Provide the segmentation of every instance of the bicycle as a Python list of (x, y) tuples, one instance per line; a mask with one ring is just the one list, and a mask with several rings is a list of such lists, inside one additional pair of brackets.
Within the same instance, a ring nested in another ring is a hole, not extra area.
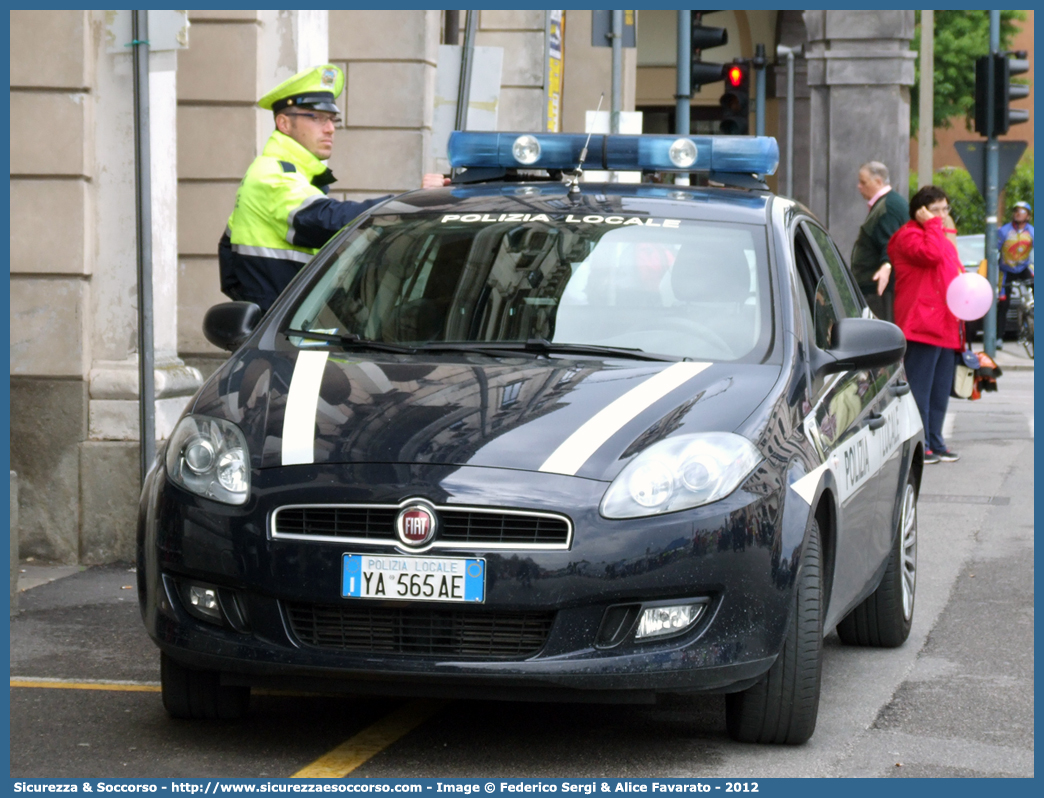
[(1030, 358), (1034, 359), (1034, 295), (1033, 280), (1013, 284), (1013, 288), (1017, 286), (1021, 301), (1018, 305), (1018, 317), (1017, 330), (1018, 340), (1025, 349)]

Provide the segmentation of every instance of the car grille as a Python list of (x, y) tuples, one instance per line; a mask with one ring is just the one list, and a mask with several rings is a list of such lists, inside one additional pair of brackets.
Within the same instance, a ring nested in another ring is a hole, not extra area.
[(459, 659), (505, 660), (522, 659), (537, 653), (545, 643), (555, 616), (555, 612), (499, 612), (476, 609), (435, 609), (368, 607), (287, 603), (286, 607), (292, 631), (303, 644), (324, 649), (430, 657), (451, 657)]
[(282, 509), (276, 513), (275, 532), (283, 535), (373, 538), (378, 540), (394, 538), (397, 509), (356, 507), (295, 507)]
[[(439, 528), (436, 538), (437, 543), (450, 544), (551, 547), (569, 545), (570, 523), (566, 518), (547, 514), (460, 509), (438, 508)], [(356, 505), (352, 506), (313, 506), (280, 508), (275, 514), (273, 529), (275, 537), (318, 538), (339, 538), (396, 542), (395, 523), (398, 507)]]

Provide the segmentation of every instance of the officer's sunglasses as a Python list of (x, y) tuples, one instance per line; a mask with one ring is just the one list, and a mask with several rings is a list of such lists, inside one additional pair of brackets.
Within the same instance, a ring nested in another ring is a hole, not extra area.
[(300, 117), (308, 119), (321, 125), (325, 125), (327, 122), (331, 122), (336, 126), (341, 124), (342, 119), (339, 115), (319, 114), (308, 112), (294, 112), (285, 114), (288, 116)]

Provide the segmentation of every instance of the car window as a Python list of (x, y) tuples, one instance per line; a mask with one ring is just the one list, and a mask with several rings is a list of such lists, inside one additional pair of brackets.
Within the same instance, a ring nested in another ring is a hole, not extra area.
[(766, 349), (771, 316), (765, 227), (753, 225), (713, 223), (673, 219), (650, 225), (640, 220), (624, 225), (625, 216), (538, 215), (540, 220), (509, 221), (524, 214), (412, 214), (408, 216), (373, 216), (349, 235), (295, 311), (288, 327), (397, 343), (525, 341), (537, 337), (553, 342), (631, 348), (659, 354), (714, 360), (739, 359)]
[(813, 224), (806, 223), (805, 226), (816, 245), (820, 259), (835, 286), (840, 303), (840, 308), (848, 317), (859, 317), (862, 313), (862, 303), (857, 293), (852, 288), (849, 271), (828, 234), (821, 228)]
[(834, 325), (839, 317), (835, 300), (829, 282), (823, 274), (810, 243), (802, 231), (798, 229), (795, 233), (794, 244), (795, 263), (807, 301), (807, 307), (812, 317), (806, 319), (813, 333), (816, 346), (822, 349), (829, 349)]

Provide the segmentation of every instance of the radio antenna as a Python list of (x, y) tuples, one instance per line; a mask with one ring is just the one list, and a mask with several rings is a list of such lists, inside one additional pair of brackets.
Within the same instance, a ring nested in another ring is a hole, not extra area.
[[(588, 153), (588, 147), (593, 131), (589, 131), (587, 139), (583, 148), (580, 154), (578, 165), (576, 169), (572, 174), (569, 190), (569, 194), (579, 193), (579, 182), (582, 175), (582, 168)], [(600, 110), (601, 105), (604, 100), (604, 92), (602, 91), (596, 111), (596, 115)]]

